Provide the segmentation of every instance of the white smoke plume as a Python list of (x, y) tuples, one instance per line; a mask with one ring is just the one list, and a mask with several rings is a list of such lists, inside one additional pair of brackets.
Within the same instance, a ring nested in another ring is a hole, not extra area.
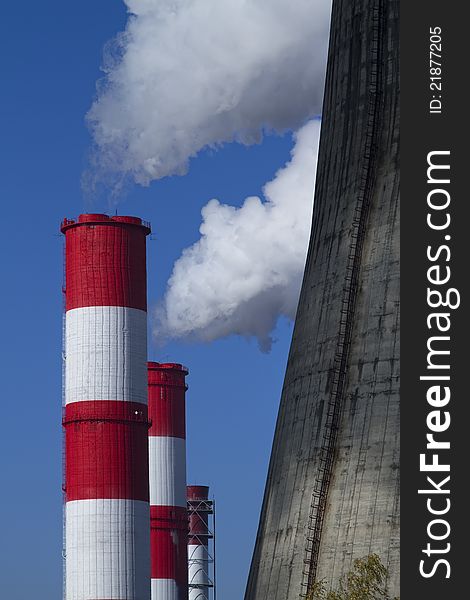
[[(105, 76), (98, 86), (97, 97), (86, 117), (93, 137), (92, 167), (88, 179), (91, 186), (101, 181), (118, 188), (127, 179), (145, 185), (153, 180), (172, 174), (182, 174), (188, 169), (188, 161), (202, 149), (233, 141), (248, 144), (260, 142), (264, 132), (279, 132), (297, 128), (309, 118), (320, 113), (326, 55), (331, 0), (124, 0), (130, 12), (126, 29), (108, 45), (103, 66)], [(206, 209), (208, 219), (213, 208)]]
[(240, 208), (221, 204), (213, 198), (202, 210), (201, 239), (185, 250), (174, 266), (163, 303), (157, 310), (157, 336), (185, 337), (209, 341), (232, 334), (257, 337), (261, 350), (269, 351), (272, 342), (271, 333), (280, 314), (294, 319), (305, 261), (310, 230), (320, 125), (319, 120), (311, 120), (294, 135), (295, 145), (291, 153), (291, 159), (263, 189), (264, 199), (248, 196)]

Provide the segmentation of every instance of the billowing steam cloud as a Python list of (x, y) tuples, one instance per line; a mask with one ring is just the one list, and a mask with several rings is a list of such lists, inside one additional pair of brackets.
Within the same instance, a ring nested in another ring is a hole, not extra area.
[[(104, 64), (105, 78), (99, 83), (97, 97), (86, 118), (93, 136), (92, 164), (87, 179), (90, 186), (105, 183), (115, 192), (129, 180), (145, 185), (170, 174), (184, 174), (192, 157), (205, 148), (216, 148), (233, 141), (245, 144), (259, 143), (265, 133), (295, 130), (321, 110), (331, 0), (123, 0), (130, 11), (126, 29), (107, 46)], [(291, 160), (263, 190), (264, 198), (248, 197), (240, 209), (211, 200), (202, 210), (201, 240), (186, 250), (176, 263), (157, 318), (159, 335), (210, 340), (234, 333), (258, 338), (262, 350), (269, 350), (271, 333), (280, 314), (294, 318), (309, 236), (319, 123), (312, 120), (297, 132)]]
[[(94, 142), (91, 180), (109, 182), (118, 187), (123, 180), (130, 179), (143, 184), (170, 174), (184, 174), (189, 160), (205, 147), (216, 147), (226, 142), (237, 141), (246, 144), (259, 142), (264, 132), (298, 128), (307, 118), (320, 114), (331, 0), (124, 0), (130, 12), (126, 30), (108, 45), (103, 68), (106, 74), (99, 86), (97, 97), (87, 116)], [(206, 221), (211, 224), (215, 204), (205, 210)]]
[(239, 335), (257, 337), (262, 351), (269, 351), (272, 341), (270, 335), (280, 314), (294, 319), (307, 250), (310, 228), (320, 122), (314, 119), (301, 128), (294, 136), (295, 142), (291, 160), (263, 189), (264, 201), (257, 197), (248, 197), (240, 208), (221, 204), (214, 198), (202, 210), (201, 239), (192, 246), (186, 249), (174, 266), (164, 301), (157, 311), (157, 334), (175, 337), (188, 337), (208, 341), (234, 333)]

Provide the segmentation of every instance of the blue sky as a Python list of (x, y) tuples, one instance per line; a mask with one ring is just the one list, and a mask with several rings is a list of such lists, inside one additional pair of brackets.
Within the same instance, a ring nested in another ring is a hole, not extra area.
[[(0, 595), (11, 600), (21, 600), (32, 595), (39, 600), (60, 599), (62, 591), (61, 428), (62, 240), (58, 229), (61, 218), (82, 212), (107, 210), (105, 202), (85, 203), (79, 183), (91, 140), (83, 120), (94, 96), (104, 43), (125, 26), (126, 16), (124, 4), (111, 0), (67, 3), (51, 0), (47, 2), (8, 3), (3, 7), (0, 28), (2, 87), (0, 123), (1, 141), (1, 167), (0, 190), (2, 200), (1, 271), (3, 422), (0, 449), (3, 524), (0, 539)], [(172, 342), (158, 348), (150, 346), (151, 360), (183, 362), (190, 368), (188, 400), (188, 481), (210, 485), (217, 501), (219, 597), (229, 600), (242, 598), (255, 537), (269, 454), (292, 327), (282, 319), (275, 332), (276, 341), (270, 354), (261, 354), (255, 341), (233, 337), (208, 344)], [(151, 307), (162, 295), (173, 265), (183, 249), (197, 240), (201, 207), (214, 197), (230, 204), (238, 204), (247, 196), (257, 194), (289, 158), (293, 138), (287, 135), (267, 137), (262, 144), (248, 147), (232, 144), (216, 152), (205, 152), (192, 162), (187, 176), (165, 178), (145, 188), (133, 186), (117, 207), (120, 214), (134, 214), (152, 222), (154, 238), (148, 245), (149, 300)]]

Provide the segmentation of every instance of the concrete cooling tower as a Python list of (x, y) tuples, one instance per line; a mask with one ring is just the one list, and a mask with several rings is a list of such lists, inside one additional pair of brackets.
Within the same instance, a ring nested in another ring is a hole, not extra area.
[(375, 552), (390, 572), (389, 592), (398, 595), (399, 563), (399, 172), (398, 168), (399, 112), (398, 2), (394, 0), (334, 0), (312, 230), (305, 272), (284, 383), (257, 538), (244, 600), (297, 600), (308, 595), (314, 581), (324, 579), (333, 585), (352, 567), (353, 560)]

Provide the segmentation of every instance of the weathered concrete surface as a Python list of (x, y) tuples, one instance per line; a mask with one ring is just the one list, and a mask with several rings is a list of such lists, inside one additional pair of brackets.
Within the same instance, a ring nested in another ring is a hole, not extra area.
[[(368, 202), (365, 232), (359, 251), (358, 286), (354, 304), (351, 341), (347, 351), (347, 370), (341, 397), (341, 415), (316, 568), (317, 578), (334, 582), (351, 567), (353, 559), (376, 551), (390, 571), (390, 593), (398, 595), (399, 555), (399, 185), (398, 156), (399, 128), (398, 99), (398, 2), (382, 0), (334, 0), (331, 35), (311, 241), (287, 367), (261, 515), (245, 600), (297, 600), (306, 589), (302, 587), (308, 522), (314, 486), (320, 475), (319, 462), (338, 346), (341, 308), (345, 292), (355, 212), (367, 176)], [(375, 159), (371, 160), (365, 151), (370, 135), (371, 82), (376, 76), (375, 66), (379, 67), (377, 106), (373, 124), (376, 147)], [(374, 54), (373, 21), (379, 12), (381, 22), (379, 52)]]

